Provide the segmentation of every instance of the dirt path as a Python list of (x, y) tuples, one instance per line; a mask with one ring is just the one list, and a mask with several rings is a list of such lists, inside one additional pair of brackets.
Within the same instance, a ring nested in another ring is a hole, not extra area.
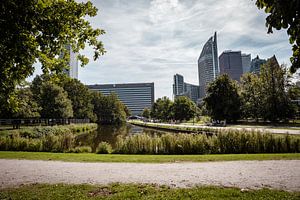
[(0, 159), (0, 179), (1, 187), (9, 187), (33, 183), (72, 183), (77, 184), (81, 183), (100, 184), (108, 184), (113, 182), (132, 183), (152, 183), (163, 184), (178, 187), (188, 187), (196, 185), (211, 185), (231, 187), (248, 188), (252, 189), (266, 187), (294, 191), (300, 191), (300, 160), (272, 161), (236, 161), (218, 162), (196, 163), (177, 163), (155, 164), (129, 163), (80, 163), (72, 162), (50, 161), (11, 160), (8, 159)]

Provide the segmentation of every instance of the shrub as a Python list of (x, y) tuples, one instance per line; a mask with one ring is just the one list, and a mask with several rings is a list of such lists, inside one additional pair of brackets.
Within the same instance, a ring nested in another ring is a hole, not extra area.
[(112, 148), (110, 144), (106, 142), (100, 142), (98, 145), (97, 150), (96, 148), (96, 153), (99, 154), (107, 154), (112, 153)]
[(92, 152), (92, 148), (88, 146), (81, 146), (73, 148), (66, 152), (73, 153), (91, 153)]

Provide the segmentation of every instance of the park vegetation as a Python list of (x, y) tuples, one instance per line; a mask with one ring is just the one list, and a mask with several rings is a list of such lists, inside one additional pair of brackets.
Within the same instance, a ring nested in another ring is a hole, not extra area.
[(261, 67), (260, 75), (249, 73), (242, 75), (240, 83), (230, 79), (228, 75), (221, 75), (213, 82), (208, 86), (207, 95), (204, 99), (204, 106), (208, 113), (213, 119), (220, 120), (227, 120), (228, 122), (235, 121), (239, 119), (253, 119), (257, 121), (260, 119), (264, 121), (275, 122), (284, 122), (294, 117), (300, 110), (300, 106), (291, 101), (300, 98), (300, 92), (299, 87), (291, 83), (289, 74), (284, 65), (279, 65), (274, 55)]
[[(169, 99), (168, 97), (158, 98), (151, 108), (150, 114), (151, 118), (166, 122), (167, 121), (173, 120), (181, 122), (181, 121), (188, 120), (195, 117), (199, 111), (199, 109), (196, 104), (187, 97), (183, 96), (182, 96), (175, 98), (174, 102)], [(148, 110), (144, 110), (144, 112), (146, 111)]]
[(93, 123), (86, 124), (75, 124), (60, 126), (51, 126), (29, 127), (23, 128), (15, 130), (7, 130), (1, 131), (0, 142), (0, 151), (19, 151), (42, 152), (72, 152), (76, 153), (83, 152), (91, 152), (91, 147), (81, 146), (77, 146), (76, 137), (78, 135), (91, 132), (97, 129), (97, 124)]
[[(67, 50), (66, 45), (70, 46), (74, 52), (79, 52), (78, 58), (81, 62), (82, 66), (88, 64), (88, 58), (80, 54), (80, 50), (84, 49), (87, 44), (94, 49), (94, 61), (106, 52), (99, 38), (106, 31), (99, 29), (94, 29), (87, 18), (96, 16), (98, 10), (90, 1), (84, 2), (77, 2), (73, 0), (66, 1), (62, 0), (54, 1), (44, 1), (28, 0), (24, 1), (12, 0), (1, 0), (0, 27), (5, 27), (5, 31), (1, 31), (0, 52), (0, 60), (1, 64), (0, 69), (0, 118), (6, 117), (17, 109), (19, 104), (16, 100), (16, 87), (22, 83), (26, 78), (33, 74), (34, 70), (34, 65), (38, 60), (41, 64), (43, 73), (57, 75), (62, 74), (64, 69), (68, 69), (69, 58), (70, 56)], [(68, 115), (72, 115), (71, 111), (68, 106), (64, 109), (69, 109)], [(58, 88), (54, 86), (53, 90), (60, 92)], [(61, 100), (64, 100), (64, 94), (60, 94)], [(66, 106), (69, 102), (64, 102)]]
[(40, 118), (49, 119), (66, 119), (70, 118), (83, 119), (90, 119), (90, 121), (102, 124), (119, 124), (125, 122), (130, 112), (126, 106), (121, 102), (115, 94), (111, 94), (107, 96), (102, 95), (100, 92), (96, 92), (91, 91), (77, 79), (72, 79), (64, 75), (59, 76), (37, 75), (31, 83), (25, 83), (16, 89), (17, 104), (17, 109), (6, 115), (6, 118), (32, 118), (36, 119)]
[(289, 41), (292, 46), (293, 55), (290, 59), (292, 65), (290, 69), (291, 72), (294, 73), (300, 68), (300, 35), (299, 37), (300, 28), (299, 21), (300, 23), (299, 12), (299, 0), (291, 0), (284, 2), (280, 0), (256, 0), (256, 4), (259, 9), (263, 9), (268, 15), (266, 18), (266, 26), (268, 29), (268, 33), (273, 33), (274, 27), (276, 30), (287, 29), (287, 33), (289, 37)]
[[(216, 129), (212, 134), (199, 134), (195, 133), (186, 134), (182, 133), (174, 134), (169, 133), (160, 135), (138, 134), (125, 137), (119, 136), (117, 139), (116, 144), (112, 147), (109, 143), (100, 141), (94, 152), (101, 154), (107, 154), (111, 153), (116, 154), (196, 154), (234, 154), (257, 153), (300, 153), (300, 136), (263, 133), (259, 131), (233, 130), (229, 129), (225, 130)], [(20, 151), (43, 152), (68, 152), (72, 153), (85, 152), (91, 152), (92, 148), (81, 144), (77, 140), (78, 134), (70, 129), (58, 129), (55, 131), (50, 128), (37, 131), (33, 134), (25, 131), (13, 133), (0, 137), (0, 151)]]
[[(300, 88), (291, 82), (291, 77), (285, 65), (279, 65), (274, 55), (265, 64), (261, 66), (260, 74), (247, 73), (242, 76), (240, 82), (234, 81), (226, 74), (221, 75), (208, 85), (206, 98), (197, 106), (188, 98), (183, 96), (175, 98), (174, 103), (166, 97), (157, 99), (151, 108), (150, 115), (152, 119), (164, 122), (177, 121), (179, 122), (186, 121), (206, 115), (210, 117), (214, 120), (223, 121), (234, 123), (240, 120), (250, 120), (276, 123), (281, 122), (286, 122), (300, 113), (300, 105), (292, 101), (300, 98)], [(146, 118), (148, 115), (148, 110), (146, 108), (143, 114)]]
[(201, 186), (184, 188), (161, 186), (153, 184), (127, 184), (113, 183), (115, 184), (104, 185), (78, 184), (80, 185), (64, 184), (55, 184), (51, 185), (47, 184), (39, 184), (25, 185), (15, 188), (4, 188), (0, 190), (0, 199), (24, 199), (28, 200), (35, 199), (54, 199), (58, 200), (73, 199), (89, 200), (90, 199), (104, 199), (117, 200), (122, 199), (141, 200), (162, 199), (166, 200), (183, 199), (221, 200), (226, 199), (237, 199), (258, 200), (256, 199), (273, 200), (277, 199), (294, 200), (299, 199), (299, 192), (290, 192), (271, 189), (250, 190), (242, 191), (238, 188)]

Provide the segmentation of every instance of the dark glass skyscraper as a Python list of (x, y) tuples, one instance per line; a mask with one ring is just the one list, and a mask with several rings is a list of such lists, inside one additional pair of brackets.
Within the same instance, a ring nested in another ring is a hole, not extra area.
[(266, 60), (264, 59), (260, 59), (258, 55), (257, 56), (256, 58), (252, 59), (251, 64), (250, 72), (252, 73), (259, 74), (260, 72), (261, 65), (265, 64), (266, 62)]
[(227, 50), (229, 51), (224, 51), (219, 57), (220, 74), (228, 74), (231, 79), (238, 81), (240, 81), (240, 78), (243, 73), (243, 71), (241, 51), (233, 51)]
[(199, 86), (187, 83), (184, 82), (184, 78), (183, 76), (179, 74), (175, 74), (174, 76), (173, 89), (173, 96), (174, 100), (176, 97), (182, 96), (186, 96), (190, 98), (190, 99), (196, 103), (199, 97)]
[(205, 97), (206, 93), (206, 88), (208, 84), (214, 80), (219, 74), (220, 73), (218, 59), (217, 38), (217, 33), (215, 32), (214, 36), (209, 38), (209, 39), (205, 44), (198, 60), (198, 69), (200, 97), (201, 98)]

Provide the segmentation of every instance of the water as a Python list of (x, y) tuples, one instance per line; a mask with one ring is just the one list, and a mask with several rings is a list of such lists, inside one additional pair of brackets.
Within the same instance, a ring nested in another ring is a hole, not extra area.
[(83, 134), (77, 136), (76, 141), (76, 145), (81, 146), (89, 146), (91, 147), (93, 152), (95, 151), (99, 143), (103, 141), (108, 143), (112, 145), (112, 147), (114, 147), (116, 143), (118, 135), (124, 137), (136, 134), (140, 134), (145, 133), (151, 135), (159, 135), (164, 134), (169, 132), (164, 131), (146, 128), (141, 127), (129, 124), (125, 124), (120, 126), (104, 125), (98, 125), (98, 129), (95, 131), (91, 133)]

